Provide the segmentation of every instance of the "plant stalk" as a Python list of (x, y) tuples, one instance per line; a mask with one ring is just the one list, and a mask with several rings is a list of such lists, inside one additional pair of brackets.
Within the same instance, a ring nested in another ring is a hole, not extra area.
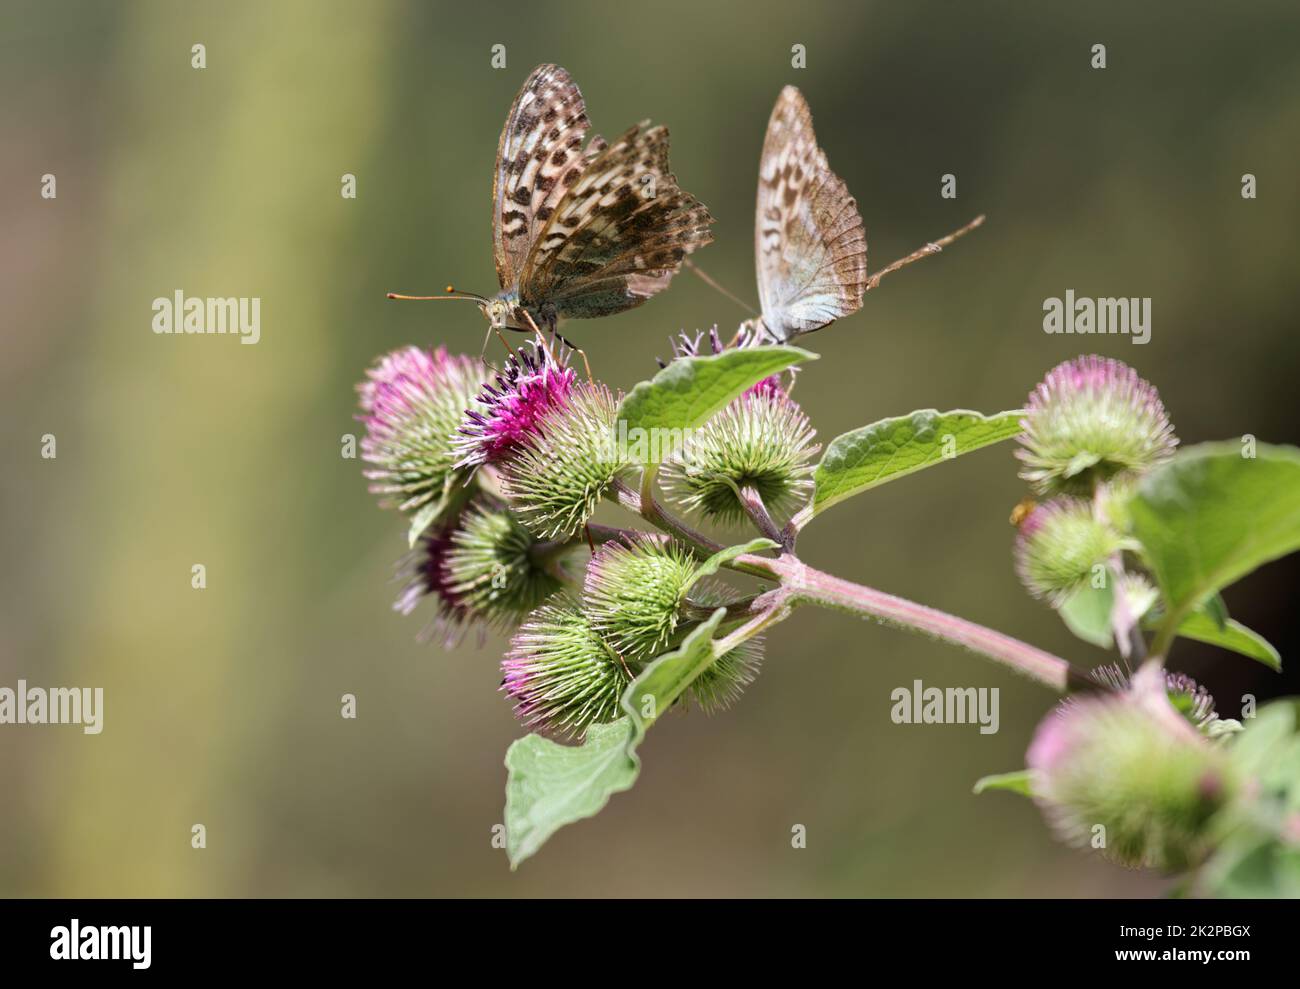
[(810, 568), (790, 555), (777, 560), (765, 560), (790, 592), (792, 602), (812, 604), (869, 618), (890, 626), (918, 632), (976, 653), (1061, 693), (1076, 688), (1098, 689), (1098, 685), (1066, 660), (1000, 632), (932, 608)]

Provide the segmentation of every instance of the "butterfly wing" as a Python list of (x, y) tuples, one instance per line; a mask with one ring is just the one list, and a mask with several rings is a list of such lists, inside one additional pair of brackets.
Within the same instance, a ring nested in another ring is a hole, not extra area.
[(844, 182), (830, 169), (825, 154), (817, 145), (809, 107), (798, 89), (788, 85), (781, 93), (771, 116), (761, 155), (756, 214), (756, 266), (763, 321), (772, 337), (782, 342), (820, 328), (861, 308), (867, 282), (867, 247), (863, 222)]
[(514, 101), (499, 140), (494, 181), (494, 259), (501, 288), (510, 289), (518, 283), (531, 247), (562, 197), (566, 181), (577, 181), (583, 158), (582, 146), (589, 124), (582, 95), (565, 68), (545, 63), (531, 73)]
[(644, 121), (607, 146), (593, 141), (581, 173), (567, 189), (537, 240), (520, 280), (521, 299), (530, 307), (550, 302), (560, 317), (589, 318), (617, 313), (639, 305), (667, 286), (686, 255), (710, 242), (712, 218), (704, 206), (680, 188), (669, 168), (669, 134), (664, 126), (650, 127)]

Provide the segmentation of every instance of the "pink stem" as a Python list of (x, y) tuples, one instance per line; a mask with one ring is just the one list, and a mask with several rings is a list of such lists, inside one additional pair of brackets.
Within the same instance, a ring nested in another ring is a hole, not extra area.
[(1098, 686), (1065, 660), (1012, 637), (972, 622), (890, 594), (844, 580), (806, 566), (790, 555), (777, 560), (741, 557), (737, 562), (762, 563), (771, 568), (791, 594), (792, 601), (814, 604), (870, 618), (890, 626), (917, 631), (985, 656), (1062, 694), (1074, 686), (1088, 686), (1095, 690)]

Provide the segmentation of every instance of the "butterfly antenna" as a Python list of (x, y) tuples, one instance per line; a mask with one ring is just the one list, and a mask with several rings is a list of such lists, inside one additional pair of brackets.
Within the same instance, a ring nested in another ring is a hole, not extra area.
[(962, 236), (982, 225), (986, 217), (982, 213), (962, 228), (926, 245), (903, 258), (895, 261), (868, 278), (865, 291), (875, 289), (884, 277), (918, 260), (936, 254)]
[(486, 304), (489, 300), (485, 297), (472, 293), (465, 292), (455, 289), (454, 286), (448, 285), (445, 290), (445, 294), (439, 295), (417, 296), (389, 292), (386, 297), (393, 300), (406, 301), (468, 300), (481, 304)]
[(717, 282), (688, 258), (683, 258), (683, 264), (691, 270), (707, 284), (754, 316), (760, 315), (753, 307)]

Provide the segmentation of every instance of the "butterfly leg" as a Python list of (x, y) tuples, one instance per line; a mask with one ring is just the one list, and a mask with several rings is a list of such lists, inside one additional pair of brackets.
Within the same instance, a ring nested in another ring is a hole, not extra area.
[[(528, 310), (521, 307), (520, 311), (531, 328), (539, 343), (553, 363), (557, 363), (554, 353), (544, 334)], [(552, 335), (554, 335), (554, 329), (552, 325)]]
[[(589, 383), (595, 384), (587, 356), (584, 350), (574, 344), (558, 333), (554, 316), (552, 315), (546, 322), (552, 338), (552, 342), (557, 341), (582, 357)], [(525, 317), (552, 361), (558, 364), (555, 354), (548, 343), (543, 333), (527, 310), (522, 310)]]
[(595, 384), (594, 379), (586, 353), (583, 349), (569, 344), (570, 347), (582, 358), (588, 379), (589, 384)]
[(557, 341), (562, 341), (557, 330), (558, 316), (554, 311), (553, 307), (548, 308), (543, 307), (543, 320), (546, 325), (551, 337), (551, 345), (558, 348)]
[(486, 354), (487, 348), (492, 337), (494, 328), (489, 326), (484, 339), (480, 356), (480, 359), (483, 364), (494, 371), (498, 370), (494, 364), (486, 358)]
[(594, 378), (586, 352), (575, 344), (563, 336), (559, 334), (555, 327), (555, 323), (551, 321), (550, 326), (552, 334), (554, 340), (558, 340), (562, 345), (568, 348), (570, 352), (577, 353), (581, 358), (584, 364), (589, 384), (594, 384)]

